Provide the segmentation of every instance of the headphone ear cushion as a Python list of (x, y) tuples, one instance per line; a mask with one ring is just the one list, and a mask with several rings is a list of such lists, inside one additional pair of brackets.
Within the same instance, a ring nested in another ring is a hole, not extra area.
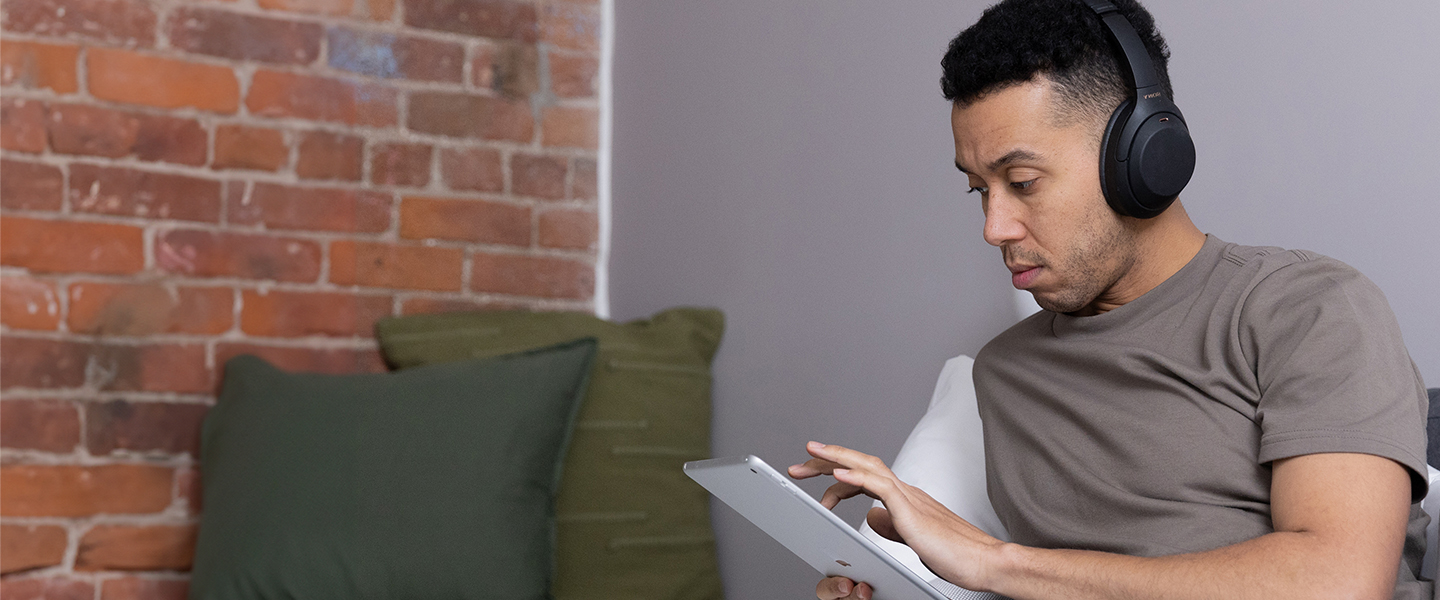
[(1118, 150), (1118, 139), (1133, 110), (1135, 104), (1133, 99), (1125, 99), (1113, 112), (1101, 137), (1100, 160), (1100, 181), (1102, 191), (1108, 205), (1116, 212), (1125, 216), (1132, 216), (1131, 206), (1126, 204), (1129, 197), (1127, 181), (1128, 177), (1124, 163), (1120, 163), (1117, 158)]
[(1137, 202), (1148, 212), (1161, 213), (1169, 206), (1188, 183), (1194, 171), (1196, 157), (1194, 144), (1182, 119), (1176, 115), (1168, 113), (1158, 113), (1150, 116), (1137, 132), (1129, 156), (1130, 189)]

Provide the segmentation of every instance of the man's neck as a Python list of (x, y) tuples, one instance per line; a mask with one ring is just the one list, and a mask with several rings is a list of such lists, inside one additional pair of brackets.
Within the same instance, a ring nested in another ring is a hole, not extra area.
[(1135, 263), (1119, 280), (1089, 304), (1073, 314), (1077, 316), (1093, 316), (1113, 310), (1144, 295), (1171, 277), (1191, 261), (1203, 247), (1206, 237), (1192, 222), (1179, 201), (1154, 220), (1137, 222)]

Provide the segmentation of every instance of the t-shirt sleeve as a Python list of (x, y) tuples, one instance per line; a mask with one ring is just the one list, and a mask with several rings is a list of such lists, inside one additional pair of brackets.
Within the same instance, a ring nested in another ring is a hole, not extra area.
[(1422, 380), (1404, 345), (1398, 324), (1382, 292), (1358, 271), (1336, 260), (1297, 253), (1299, 259), (1264, 275), (1247, 296), (1241, 314), (1241, 345), (1258, 378), (1260, 398), (1256, 416), (1262, 432), (1259, 460), (1263, 463), (1306, 454), (1337, 452), (1364, 453), (1390, 458), (1406, 467), (1412, 478), (1412, 501), (1418, 501), (1427, 494), (1425, 418), (1428, 401)]

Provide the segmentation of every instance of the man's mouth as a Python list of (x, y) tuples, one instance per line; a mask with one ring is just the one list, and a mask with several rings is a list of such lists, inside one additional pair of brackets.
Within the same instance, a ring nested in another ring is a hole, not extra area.
[(1012, 273), (1012, 283), (1015, 288), (1023, 290), (1031, 286), (1044, 268), (1040, 266), (1020, 265), (1007, 265), (1007, 267)]

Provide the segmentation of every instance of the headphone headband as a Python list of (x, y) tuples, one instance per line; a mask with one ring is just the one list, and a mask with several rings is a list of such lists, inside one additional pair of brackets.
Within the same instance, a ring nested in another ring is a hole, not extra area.
[(1086, 4), (1097, 13), (1112, 35), (1111, 38), (1118, 46), (1126, 60), (1123, 70), (1128, 84), (1137, 91), (1160, 85), (1160, 80), (1152, 61), (1150, 55), (1133, 26), (1109, 0), (1085, 0)]

